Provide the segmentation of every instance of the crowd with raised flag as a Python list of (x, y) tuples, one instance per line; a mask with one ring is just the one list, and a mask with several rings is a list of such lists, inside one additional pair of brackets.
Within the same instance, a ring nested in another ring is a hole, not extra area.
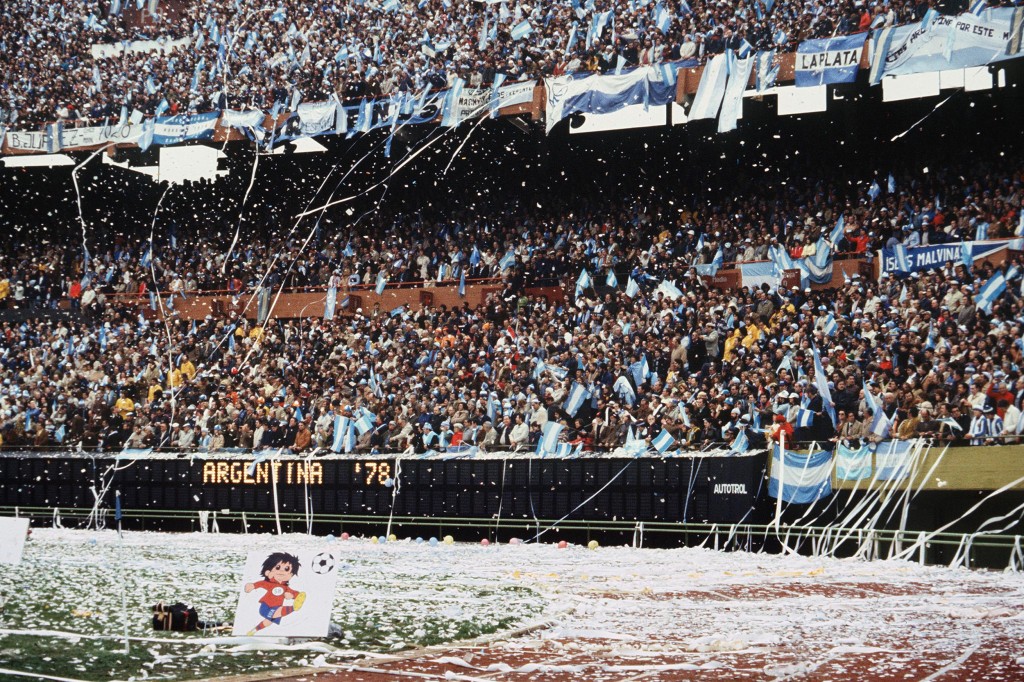
[(420, 92), (426, 85), (440, 91), (461, 78), (471, 87), (488, 86), (500, 77), (512, 82), (577, 71), (610, 71), (671, 61), (702, 60), (731, 48), (742, 57), (753, 51), (791, 51), (802, 40), (848, 34), (919, 20), (927, 5), (901, 1), (866, 3), (848, 1), (772, 0), (744, 3), (703, 0), (631, 0), (619, 3), (572, 0), (544, 3), (449, 0), (341, 0), (329, 3), (308, 3), (297, 0), (192, 2), (185, 13), (161, 13), (160, 3), (127, 1), (17, 0), (6, 4), (0, 23), (0, 83), (5, 96), (0, 105), (0, 125), (34, 126), (51, 121), (120, 121), (136, 115), (171, 114), (229, 108), (294, 109), (298, 102), (387, 96), (396, 91)]
[[(745, 233), (760, 244), (771, 234), (789, 251), (808, 244), (841, 254), (837, 233), (867, 255), (917, 234), (922, 243), (969, 237), (979, 221), (990, 223), (989, 234), (1015, 235), (1024, 198), (1019, 168), (986, 164), (983, 169), (896, 175), (872, 198), (869, 183), (790, 183), (775, 197), (765, 188), (739, 202), (732, 186), (717, 196), (671, 191), (670, 180), (654, 194), (609, 198), (507, 194), (498, 203), (461, 210), (457, 199), (434, 198), (415, 214), (385, 204), (365, 223), (331, 213), (305, 245), (269, 228), (282, 217), (258, 202), (251, 212), (268, 222), (235, 243), (235, 215), (226, 218), (211, 187), (175, 189), (163, 202), (153, 239), (131, 233), (133, 222), (152, 230), (152, 216), (139, 214), (99, 241), (92, 235), (90, 259), (74, 239), (5, 239), (0, 267), (0, 307), (27, 315), (0, 324), (0, 433), (5, 447), (59, 446), (108, 449), (289, 448), (298, 451), (449, 453), (513, 450), (563, 455), (620, 448), (633, 453), (721, 448), (737, 452), (764, 446), (778, 422), (791, 426), (795, 442), (859, 444), (919, 436), (960, 444), (986, 445), (1020, 441), (1024, 396), (1021, 249), (1003, 249), (999, 261), (953, 259), (872, 279), (854, 271), (839, 289), (780, 285), (779, 279), (730, 289), (710, 288), (700, 273)], [(174, 301), (213, 289), (231, 289), (241, 297), (259, 295), (261, 307), (286, 286), (333, 288), (339, 299), (329, 318), (270, 320), (264, 324), (232, 315), (187, 322), (174, 316)], [(341, 298), (347, 288), (427, 282), (455, 288), (463, 277), (491, 277), (504, 283), (480, 305), (354, 308)], [(564, 301), (529, 295), (526, 288), (541, 279), (561, 285)], [(70, 318), (46, 309), (70, 304)], [(139, 315), (139, 301), (159, 315)]]

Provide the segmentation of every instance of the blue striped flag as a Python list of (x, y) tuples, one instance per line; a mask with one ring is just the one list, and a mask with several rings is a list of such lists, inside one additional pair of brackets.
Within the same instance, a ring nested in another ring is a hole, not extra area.
[(897, 271), (904, 273), (909, 273), (911, 270), (910, 260), (908, 256), (907, 247), (901, 244), (899, 244), (894, 247), (894, 253), (897, 263)]
[(812, 454), (804, 455), (787, 450), (781, 456), (777, 445), (774, 449), (768, 495), (788, 503), (809, 504), (832, 494), (830, 473), (831, 468), (832, 452), (825, 450), (818, 451)]
[(524, 20), (513, 27), (510, 33), (510, 37), (514, 40), (520, 40), (528, 36), (533, 30), (533, 28), (528, 20)]
[(613, 288), (617, 288), (618, 284), (618, 281), (614, 271), (609, 269), (606, 279), (606, 286)]
[(334, 421), (334, 431), (331, 449), (336, 453), (341, 452), (344, 446), (344, 437), (349, 429), (349, 418), (340, 415), (336, 415)]
[(575, 381), (571, 387), (567, 398), (563, 408), (569, 415), (575, 417), (578, 411), (583, 404), (591, 395), (585, 387)]
[(381, 295), (384, 291), (387, 284), (387, 280), (382, 273), (377, 275), (375, 290), (376, 294)]
[(1007, 288), (1005, 275), (1001, 272), (997, 270), (994, 275), (989, 279), (981, 289), (975, 298), (975, 301), (979, 309), (987, 313), (991, 313), (992, 306)]
[(556, 454), (558, 447), (558, 440), (564, 425), (549, 419), (542, 427), (542, 436), (537, 447), (536, 454), (540, 455), (551, 454)]
[(834, 336), (838, 329), (838, 324), (835, 317), (833, 313), (830, 313), (825, 323), (824, 328), (824, 332), (829, 336)]
[(628, 297), (633, 298), (639, 293), (639, 287), (632, 277), (629, 277), (627, 283), (626, 287), (625, 292)]
[(509, 250), (504, 257), (500, 260), (499, 265), (500, 270), (503, 271), (514, 266), (515, 264), (515, 255), (513, 250)]
[(359, 418), (355, 420), (354, 425), (355, 429), (358, 430), (359, 434), (363, 435), (367, 432), (373, 430), (373, 422), (367, 414), (362, 414)]
[(458, 288), (458, 295), (461, 297), (465, 297), (466, 293), (466, 283), (465, 272), (463, 269), (460, 273), (460, 276)]
[(823, 369), (819, 353), (816, 347), (812, 343), (812, 353), (815, 371), (814, 381), (816, 386), (823, 401), (825, 411), (829, 416), (834, 427), (837, 423), (837, 419), (834, 404), (826, 375)]
[(814, 413), (806, 408), (801, 407), (797, 413), (796, 422), (796, 426), (803, 428), (808, 428), (812, 426), (813, 422)]
[(749, 440), (745, 429), (741, 429), (738, 433), (730, 447), (730, 451), (739, 454), (743, 454), (749, 450)]
[(651, 446), (660, 453), (663, 454), (674, 444), (675, 440), (667, 430), (663, 429), (651, 442)]
[(975, 0), (971, 4), (969, 10), (970, 13), (976, 16), (980, 16), (985, 9), (986, 9), (988, 5), (987, 0)]
[(583, 269), (576, 282), (575, 294), (577, 298), (587, 289), (592, 287), (593, 283), (591, 278), (586, 269)]

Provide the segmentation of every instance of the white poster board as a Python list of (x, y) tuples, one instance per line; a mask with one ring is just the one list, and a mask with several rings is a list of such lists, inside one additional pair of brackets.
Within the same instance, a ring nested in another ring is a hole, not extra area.
[(29, 520), (25, 518), (0, 517), (0, 564), (20, 564), (29, 528)]
[(301, 637), (327, 637), (337, 577), (340, 569), (339, 556), (336, 550), (311, 550), (291, 552), (282, 549), (277, 551), (252, 551), (247, 556), (233, 630), (234, 636)]

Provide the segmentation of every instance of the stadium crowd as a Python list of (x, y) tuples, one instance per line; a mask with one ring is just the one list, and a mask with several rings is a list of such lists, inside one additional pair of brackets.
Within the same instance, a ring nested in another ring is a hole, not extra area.
[[(876, 402), (898, 437), (924, 436), (955, 443), (992, 444), (1020, 440), (1024, 391), (1020, 257), (1014, 252), (1001, 267), (1010, 284), (989, 311), (974, 300), (995, 269), (989, 264), (938, 263), (934, 271), (874, 282), (855, 274), (839, 290), (749, 288), (710, 290), (690, 266), (710, 261), (719, 249), (755, 260), (775, 239), (796, 256), (820, 245), (843, 210), (848, 250), (867, 256), (880, 247), (1011, 236), (1021, 217), (1021, 168), (1008, 161), (901, 177), (851, 190), (814, 181), (738, 193), (731, 188), (714, 200), (681, 191), (592, 204), (571, 197), (477, 209), (478, 220), (439, 204), (411, 219), (381, 209), (371, 225), (326, 225), (313, 247), (247, 240), (231, 249), (233, 226), (220, 215), (199, 218), (189, 189), (164, 208), (170, 222), (150, 256), (146, 240), (114, 242), (83, 269), (80, 245), (5, 244), (0, 283), (0, 304), (7, 308), (48, 308), (68, 298), (81, 314), (68, 319), (41, 314), (3, 324), (0, 342), (2, 436), (8, 447), (156, 448), (285, 447), (301, 452), (333, 445), (335, 416), (374, 416), (353, 447), (360, 452), (423, 452), (468, 444), (492, 450), (534, 448), (547, 419), (563, 422), (562, 440), (594, 451), (622, 446), (630, 433), (649, 444), (665, 428), (683, 449), (734, 443), (740, 430), (756, 446), (776, 420), (792, 425), (797, 441), (877, 441)], [(383, 271), (391, 282), (434, 280), (440, 267), (450, 268), (442, 279), (454, 287), (459, 267), (471, 276), (500, 277), (506, 288), (475, 308), (437, 306), (395, 311), (338, 307), (336, 319), (269, 320), (265, 325), (231, 317), (197, 321), (144, 319), (150, 292), (169, 311), (175, 298), (198, 290), (230, 289), (250, 297), (266, 271), (269, 287), (337, 285), (343, 293), (350, 278), (370, 286)], [(816, 386), (812, 347), (818, 350), (837, 414), (834, 428)], [(542, 280), (559, 282), (568, 294), (564, 302), (529, 295), (525, 288)], [(577, 409), (567, 408), (574, 383), (590, 392)], [(578, 276), (585, 267), (593, 280), (575, 291)], [(510, 249), (517, 264), (501, 268)]]
[[(75, 122), (118, 120), (124, 110), (150, 115), (251, 107), (270, 110), (276, 102), (289, 107), (296, 96), (307, 101), (323, 101), (334, 95), (349, 101), (430, 87), (442, 90), (460, 76), (470, 87), (489, 86), (499, 73), (511, 82), (577, 71), (605, 71), (670, 61), (701, 60), (726, 50), (793, 50), (804, 39), (850, 34), (876, 27), (919, 20), (929, 3), (900, 0), (868, 3), (854, 0), (777, 0), (727, 3), (708, 0), (611, 3), (604, 2), (503, 3), (444, 0), (341, 0), (327, 4), (282, 0), (270, 4), (244, 0), (221, 4), (210, 0), (192, 2), (182, 20), (139, 23), (137, 13), (128, 21), (125, 0), (16, 0), (6, 5), (0, 24), (2, 63), (0, 125), (34, 126), (53, 121)], [(93, 45), (108, 46), (94, 55)]]

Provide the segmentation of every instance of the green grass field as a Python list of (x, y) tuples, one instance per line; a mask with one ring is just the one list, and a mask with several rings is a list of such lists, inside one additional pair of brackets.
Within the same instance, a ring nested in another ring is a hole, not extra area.
[[(154, 632), (151, 628), (151, 606), (157, 602), (194, 604), (202, 620), (231, 624), (247, 550), (268, 547), (323, 547), (328, 540), (303, 536), (250, 536), (126, 533), (122, 543), (114, 532), (36, 531), (26, 547), (23, 563), (0, 572), (0, 587), (5, 603), (0, 620), (0, 668), (80, 680), (191, 679), (349, 660), (355, 651), (380, 653), (461, 640), (516, 627), (540, 616), (546, 606), (544, 598), (508, 578), (494, 577), (494, 565), (478, 566), (466, 548), (399, 543), (382, 547), (359, 539), (334, 544), (342, 549), (342, 570), (334, 598), (332, 620), (341, 633), (325, 640), (287, 645), (230, 636), (230, 630), (202, 633)], [(130, 641), (127, 655), (122, 638), (127, 623), (128, 636), (151, 641)], [(0, 680), (23, 679), (0, 672)], [(69, 634), (43, 634), (46, 630)]]

